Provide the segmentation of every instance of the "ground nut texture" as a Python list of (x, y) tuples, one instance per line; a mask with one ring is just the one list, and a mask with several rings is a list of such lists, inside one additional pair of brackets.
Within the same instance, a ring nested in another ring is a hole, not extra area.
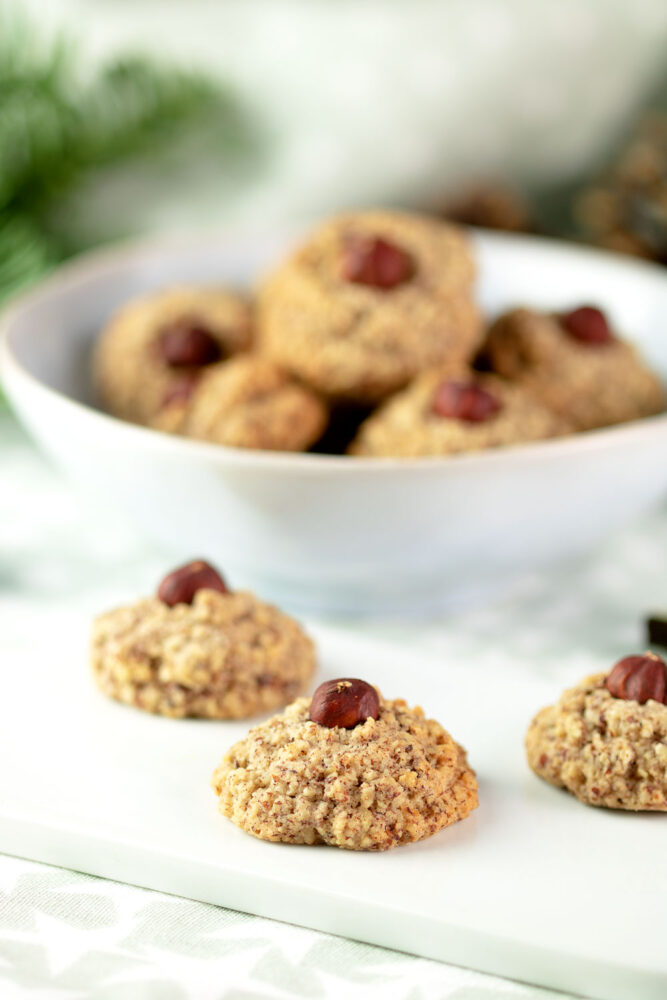
[(589, 677), (575, 687), (565, 692), (557, 704), (541, 710), (532, 721), (526, 736), (526, 749), (529, 766), (541, 777), (552, 784), (565, 788), (584, 803), (616, 809), (667, 811), (667, 706), (653, 700), (643, 703), (613, 697), (605, 687), (606, 673)]
[[(504, 381), (493, 375), (474, 373), (462, 366), (436, 370), (422, 374), (406, 389), (394, 396), (363, 422), (349, 450), (351, 455), (377, 457), (409, 457), (446, 455), (474, 451), (557, 436), (568, 432), (570, 428), (567, 423), (523, 388)], [(455, 418), (443, 417), (434, 411), (434, 401), (439, 385), (448, 380), (467, 382), (471, 378), (501, 404), (500, 409), (488, 419), (477, 423)]]
[(321, 400), (310, 390), (298, 384), (271, 361), (257, 355), (246, 354), (212, 366), (205, 371), (190, 393), (182, 397), (176, 397), (150, 421), (152, 427), (228, 446), (270, 450), (305, 451), (322, 435), (327, 423), (327, 409)]
[(160, 339), (165, 330), (178, 323), (185, 322), (203, 327), (217, 343), (221, 358), (225, 358), (249, 347), (251, 335), (250, 305), (240, 296), (224, 289), (179, 287), (166, 290), (130, 302), (116, 312), (102, 332), (94, 356), (94, 377), (97, 391), (103, 406), (119, 418), (145, 424), (158, 413), (176, 386), (182, 385), (184, 378), (197, 374), (199, 369), (174, 367), (166, 362), (160, 352)]
[(657, 376), (645, 367), (636, 351), (628, 344), (618, 339), (606, 344), (594, 345), (578, 342), (564, 331), (556, 317), (525, 309), (516, 309), (499, 318), (491, 327), (483, 352), (496, 372), (525, 386), (546, 405), (571, 422), (576, 430), (586, 430), (633, 420), (661, 412), (666, 404), (664, 390)]
[(171, 608), (156, 598), (147, 598), (99, 616), (94, 622), (92, 640), (92, 670), (98, 686), (107, 696), (147, 711), (173, 717), (244, 718), (285, 705), (305, 689), (316, 667), (313, 643), (294, 620), (245, 592), (223, 594), (212, 590), (201, 590), (195, 595), (192, 605), (178, 604)]
[[(472, 298), (474, 266), (469, 238), (458, 228), (436, 220), (397, 213), (370, 211), (336, 218), (322, 227), (262, 285), (258, 303), (258, 340), (262, 350), (320, 392), (330, 396), (372, 403), (405, 385), (418, 372), (448, 360), (468, 359), (475, 351), (481, 338), (480, 316)], [(344, 256), (349, 240), (366, 237), (386, 239), (409, 254), (414, 268), (410, 278), (393, 288), (378, 288), (345, 280)]]
[(403, 700), (381, 700), (378, 720), (369, 719), (352, 729), (330, 728), (309, 721), (310, 698), (300, 698), (282, 713), (251, 729), (247, 737), (228, 750), (211, 781), (219, 800), (220, 811), (243, 830), (265, 840), (301, 844), (326, 844), (352, 850), (382, 850), (422, 839), (467, 816), (478, 804), (476, 778), (467, 763), (465, 752), (436, 721), (425, 719), (421, 708), (410, 709)]

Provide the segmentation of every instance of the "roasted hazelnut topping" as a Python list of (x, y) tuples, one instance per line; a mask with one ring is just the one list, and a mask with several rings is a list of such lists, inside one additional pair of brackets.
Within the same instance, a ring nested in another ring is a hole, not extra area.
[(173, 367), (201, 367), (218, 361), (222, 354), (219, 343), (205, 328), (193, 321), (181, 320), (166, 328), (161, 334), (158, 341), (158, 347), (164, 362)]
[(326, 682), (320, 685), (313, 694), (310, 710), (310, 720), (326, 727), (351, 729), (370, 718), (377, 719), (380, 705), (377, 691), (370, 684), (358, 679), (344, 678)]
[(495, 416), (502, 407), (502, 403), (497, 398), (474, 381), (465, 382), (450, 380), (440, 384), (436, 391), (433, 401), (433, 412), (439, 417), (462, 420), (473, 423), (485, 422)]
[(604, 314), (601, 310), (591, 306), (583, 306), (561, 316), (560, 320), (561, 324), (570, 336), (582, 343), (593, 345), (602, 345), (612, 342), (614, 338)]
[(633, 700), (643, 704), (651, 699), (667, 705), (667, 664), (655, 654), (648, 652), (643, 655), (631, 655), (620, 660), (613, 668), (606, 679), (606, 688), (614, 697), (626, 700)]
[(186, 404), (192, 396), (199, 379), (198, 373), (194, 372), (192, 373), (184, 373), (175, 377), (166, 390), (162, 400), (162, 407), (165, 408), (172, 405), (179, 405)]
[(163, 579), (158, 588), (157, 597), (164, 603), (171, 607), (180, 604), (191, 604), (194, 597), (197, 592), (204, 589), (214, 590), (224, 594), (229, 591), (222, 577), (211, 565), (201, 560), (196, 560), (172, 571)]
[(351, 236), (346, 241), (343, 248), (342, 273), (345, 280), (382, 289), (389, 290), (409, 280), (414, 275), (414, 264), (409, 254), (401, 248), (382, 238)]

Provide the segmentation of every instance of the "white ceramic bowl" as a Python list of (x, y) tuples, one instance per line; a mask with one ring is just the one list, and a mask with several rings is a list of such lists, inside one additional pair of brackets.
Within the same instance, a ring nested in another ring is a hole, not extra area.
[[(293, 242), (297, 234), (200, 236), (185, 242), (136, 245), (92, 254), (66, 266), (17, 302), (4, 316), (0, 359), (5, 388), (19, 416), (36, 439), (79, 483), (96, 491), (105, 502), (123, 509), (148, 534), (165, 544), (165, 564), (204, 555), (218, 564), (236, 586), (250, 586), (288, 606), (318, 613), (393, 613), (458, 605), (538, 568), (585, 550), (658, 501), (667, 493), (667, 415), (554, 441), (444, 459), (380, 460), (243, 451), (177, 438), (125, 423), (97, 411), (91, 404), (88, 360), (93, 337), (113, 309), (131, 296), (174, 281), (249, 283)], [(648, 361), (667, 377), (667, 280), (658, 268), (535, 239), (480, 233), (475, 237), (480, 263), (479, 299), (490, 314), (521, 302), (554, 309), (584, 302), (599, 303), (608, 310), (616, 326), (638, 341)]]

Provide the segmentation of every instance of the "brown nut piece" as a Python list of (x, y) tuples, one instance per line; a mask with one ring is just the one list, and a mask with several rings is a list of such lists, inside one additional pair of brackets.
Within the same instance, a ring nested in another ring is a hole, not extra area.
[(444, 418), (458, 419), (474, 423), (484, 422), (494, 416), (502, 408), (502, 404), (496, 397), (474, 381), (447, 380), (441, 383), (436, 390), (433, 402), (433, 413)]
[(408, 281), (414, 275), (414, 264), (409, 254), (397, 245), (378, 237), (373, 238), (357, 236), (347, 238), (344, 247), (342, 269), (343, 276), (347, 281), (388, 290)]
[(615, 339), (612, 333), (604, 313), (596, 307), (588, 306), (581, 306), (560, 317), (561, 324), (571, 337), (580, 342), (593, 346), (611, 343)]
[(196, 593), (201, 590), (205, 589), (217, 591), (221, 593), (230, 593), (222, 577), (211, 565), (202, 560), (196, 560), (174, 570), (165, 577), (160, 584), (157, 591), (157, 598), (170, 607), (180, 604), (191, 604)]
[(195, 371), (190, 371), (175, 376), (173, 380), (164, 393), (162, 404), (162, 408), (168, 407), (174, 405), (184, 405), (189, 402), (200, 379), (200, 373)]
[(221, 355), (220, 347), (213, 335), (196, 322), (181, 320), (164, 330), (157, 342), (158, 348), (163, 359), (172, 367), (202, 367), (210, 364), (220, 359)]
[(605, 684), (607, 689), (614, 697), (626, 700), (633, 700), (642, 705), (651, 699), (667, 705), (667, 664), (654, 653), (648, 652), (643, 655), (631, 655), (620, 660), (613, 668), (607, 677)]
[(312, 696), (309, 719), (325, 727), (351, 729), (370, 718), (377, 719), (380, 705), (377, 690), (363, 680), (351, 678), (342, 678), (322, 683)]

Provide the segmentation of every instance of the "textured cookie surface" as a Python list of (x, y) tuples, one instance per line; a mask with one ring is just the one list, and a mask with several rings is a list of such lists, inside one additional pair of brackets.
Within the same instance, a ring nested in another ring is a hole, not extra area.
[(240, 592), (223, 594), (208, 589), (197, 592), (191, 605), (177, 604), (171, 608), (156, 598), (147, 598), (99, 616), (94, 622), (91, 653), (93, 674), (99, 687), (108, 696), (144, 710), (173, 717), (244, 718), (282, 706), (304, 690), (315, 670), (314, 644), (294, 620), (248, 593)]
[(667, 811), (667, 706), (650, 699), (645, 704), (613, 697), (605, 686), (606, 674), (598, 674), (590, 677), (564, 693), (556, 705), (542, 709), (532, 721), (526, 736), (526, 749), (529, 766), (541, 777), (552, 784), (563, 787), (587, 804), (619, 809)]
[(377, 721), (371, 718), (351, 729), (329, 728), (309, 720), (310, 698), (300, 698), (282, 713), (251, 729), (246, 738), (228, 750), (212, 779), (221, 812), (245, 831), (261, 839), (298, 844), (326, 844), (353, 850), (383, 850), (427, 837), (466, 816), (477, 806), (477, 783), (463, 750), (436, 721), (425, 719), (421, 708), (410, 709), (403, 700), (381, 700)]
[[(324, 225), (265, 282), (259, 293), (257, 322), (259, 346), (283, 366), (324, 394), (365, 402), (378, 400), (404, 385), (419, 371), (445, 361), (467, 359), (474, 353), (481, 336), (481, 321), (472, 296), (474, 266), (469, 238), (458, 228), (427, 218), (397, 213), (371, 211), (339, 217)], [(344, 257), (350, 239), (385, 239), (409, 255), (412, 269), (409, 279), (391, 288), (378, 288), (345, 279)]]
[[(409, 457), (445, 455), (491, 448), (542, 439), (564, 434), (570, 429), (566, 422), (522, 388), (491, 375), (474, 372), (464, 366), (443, 368), (422, 374), (406, 389), (392, 397), (364, 422), (350, 448), (351, 455), (383, 457)], [(440, 415), (434, 407), (438, 389), (444, 383), (467, 384), (472, 382), (492, 397), (500, 408), (487, 419), (477, 422)]]
[(659, 379), (643, 363), (634, 348), (617, 338), (603, 344), (587, 344), (579, 342), (567, 334), (556, 316), (539, 313), (528, 309), (516, 309), (499, 318), (490, 328), (484, 352), (494, 370), (503, 376), (521, 383), (546, 405), (572, 423), (577, 430), (587, 430), (632, 420), (661, 412), (665, 405), (665, 394)]
[(251, 320), (249, 304), (241, 297), (224, 289), (180, 287), (169, 289), (129, 302), (115, 313), (101, 334), (94, 357), (94, 378), (101, 403), (114, 415), (138, 423), (146, 423), (158, 413), (175, 388), (198, 369), (169, 365), (160, 352), (160, 337), (176, 324), (187, 323), (204, 329), (217, 345), (220, 357), (225, 358), (249, 347), (251, 336)]
[(164, 406), (149, 423), (153, 427), (228, 446), (271, 450), (304, 451), (323, 434), (327, 420), (327, 411), (323, 403), (313, 392), (297, 383), (270, 360), (253, 354), (244, 354), (206, 369), (189, 391)]

